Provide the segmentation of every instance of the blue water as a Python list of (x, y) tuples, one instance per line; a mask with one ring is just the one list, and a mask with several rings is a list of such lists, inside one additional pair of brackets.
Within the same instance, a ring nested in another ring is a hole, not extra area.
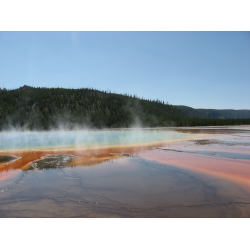
[(98, 146), (121, 145), (158, 142), (170, 140), (183, 139), (193, 136), (191, 134), (175, 132), (162, 129), (158, 130), (129, 129), (131, 130), (92, 130), (70, 131), (59, 131), (37, 132), (0, 132), (0, 150), (15, 149), (36, 148), (59, 147), (63, 147), (67, 146), (74, 147), (93, 147)]

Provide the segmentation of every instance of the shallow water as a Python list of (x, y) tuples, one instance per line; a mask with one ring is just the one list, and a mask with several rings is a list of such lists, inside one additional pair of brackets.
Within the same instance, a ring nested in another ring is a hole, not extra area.
[(122, 145), (157, 142), (170, 140), (183, 139), (193, 136), (188, 133), (179, 133), (174, 131), (170, 131), (165, 129), (160, 130), (158, 129), (147, 129), (143, 130), (139, 129), (127, 129), (125, 130), (90, 130), (68, 131), (59, 131), (37, 132), (32, 132), (28, 131), (24, 132), (4, 132), (0, 133), (0, 150), (29, 149), (39, 148), (72, 147), (98, 147), (105, 146)]
[[(239, 209), (237, 202), (245, 203), (250, 201), (246, 196), (242, 196), (242, 192), (234, 187), (235, 196), (240, 193), (243, 200), (236, 199), (231, 195), (220, 193), (220, 187), (209, 182), (210, 179), (202, 178), (192, 172), (179, 169), (173, 166), (150, 161), (137, 157), (126, 157), (103, 163), (90, 167), (81, 167), (47, 168), (29, 170), (23, 171), (4, 183), (5, 189), (1, 196), (1, 203), (0, 216), (3, 217), (239, 217), (250, 216)], [(223, 188), (227, 185), (232, 188), (228, 183), (224, 183)]]
[[(202, 139), (233, 141), (245, 140), (250, 133), (233, 133), (224, 135), (193, 134), (193, 140), (188, 133), (179, 133), (175, 135), (178, 139), (185, 135), (188, 140), (176, 141), (170, 140), (166, 142), (167, 134), (165, 130), (158, 134), (151, 133), (152, 139), (148, 129), (144, 140), (137, 138), (142, 138), (143, 134), (133, 137), (135, 144), (125, 146), (104, 142), (110, 147), (92, 148), (80, 148), (68, 149), (60, 148), (27, 150), (30, 145), (24, 150), (4, 150), (4, 155), (7, 152), (20, 158), (13, 162), (3, 163), (0, 166), (0, 217), (192, 217), (250, 217), (250, 171), (249, 146), (220, 144), (213, 144), (200, 145), (196, 143), (197, 138)], [(143, 142), (155, 141), (160, 134), (165, 136), (156, 144), (139, 144)], [(116, 138), (122, 138), (124, 134), (119, 137), (116, 130)], [(88, 145), (96, 145), (96, 141), (91, 144), (88, 140)], [(131, 144), (132, 139), (128, 139), (126, 143)], [(226, 148), (231, 148), (230, 152), (226, 152)], [(45, 144), (39, 144), (43, 149)]]

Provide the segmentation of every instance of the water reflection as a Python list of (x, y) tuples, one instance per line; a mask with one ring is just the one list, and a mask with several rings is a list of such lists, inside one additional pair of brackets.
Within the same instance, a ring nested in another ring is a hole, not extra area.
[(249, 142), (246, 137), (236, 136), (235, 133), (228, 135), (216, 135), (209, 140), (221, 140), (221, 143), (201, 143), (207, 135), (200, 135), (200, 144), (193, 140), (161, 142), (148, 144), (121, 145), (95, 148), (68, 148), (21, 150), (12, 150), (1, 152), (2, 159), (7, 156), (6, 152), (16, 157), (0, 163), (0, 217), (250, 217), (250, 181), (250, 156), (249, 146), (238, 144), (230, 145), (222, 142), (222, 137), (227, 142), (244, 140), (244, 144)]
[[(110, 162), (103, 162), (92, 168), (84, 168), (80, 166), (57, 168), (49, 168), (35, 169), (28, 171), (23, 171), (22, 179), (17, 183), (17, 187), (10, 186), (1, 195), (0, 203), (1, 207), (0, 214), (1, 217), (240, 217), (249, 216), (249, 210), (240, 209), (236, 202), (246, 203), (250, 202), (249, 198), (245, 196), (234, 186), (235, 194), (246, 200), (243, 201), (239, 199), (231, 197), (228, 193), (223, 194), (218, 190), (218, 186), (211, 184), (211, 179), (207, 179), (191, 172), (187, 170), (179, 169), (172, 165), (168, 164), (160, 164), (155, 161), (151, 161), (138, 157), (124, 157), (122, 158), (117, 158)], [(228, 186), (233, 187), (227, 183), (221, 186)], [(20, 181), (24, 182), (20, 186)]]

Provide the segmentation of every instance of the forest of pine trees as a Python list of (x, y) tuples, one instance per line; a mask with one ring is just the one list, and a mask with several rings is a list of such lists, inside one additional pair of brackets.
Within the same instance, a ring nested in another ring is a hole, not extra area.
[(77, 126), (81, 127), (86, 126), (94, 128), (125, 128), (138, 125), (145, 127), (185, 126), (209, 126), (250, 124), (250, 119), (202, 119), (189, 117), (173, 106), (158, 100), (149, 100), (126, 94), (124, 95), (84, 88), (80, 89), (46, 88), (35, 88), (27, 86), (22, 87), (14, 90), (0, 89), (0, 130), (7, 129), (11, 127), (18, 127), (33, 130), (42, 130), (55, 129), (62, 125), (67, 128), (71, 129)]

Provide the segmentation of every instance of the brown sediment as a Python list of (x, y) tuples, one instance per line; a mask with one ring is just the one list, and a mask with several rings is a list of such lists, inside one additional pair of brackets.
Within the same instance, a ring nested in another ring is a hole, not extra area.
[(11, 177), (11, 175), (16, 173), (16, 172), (25, 168), (27, 164), (40, 158), (45, 155), (43, 152), (27, 152), (15, 151), (11, 151), (10, 154), (15, 156), (17, 159), (13, 161), (5, 163), (0, 163), (0, 180), (2, 180)]
[(217, 144), (226, 144), (217, 140), (210, 140), (206, 139), (208, 140), (195, 140), (194, 143), (200, 145)]
[(3, 163), (9, 162), (17, 159), (17, 157), (10, 155), (0, 155), (0, 164)]
[[(68, 154), (76, 156), (78, 158), (70, 162), (69, 165), (72, 166), (80, 165), (85, 166), (97, 164), (115, 158), (122, 157), (118, 155), (125, 152), (127, 153), (134, 154), (142, 151), (147, 149), (149, 145), (138, 146), (134, 144), (134, 147), (128, 146), (106, 147), (97, 148), (93, 148), (85, 149), (87, 148), (71, 149), (65, 149), (43, 150), (25, 150), (23, 151), (19, 150), (13, 151), (9, 151), (9, 154), (13, 155), (17, 158), (13, 161), (9, 162), (0, 163), (0, 180), (9, 177), (17, 171), (26, 169), (29, 165), (31, 163), (40, 159), (41, 159), (47, 155), (54, 154)], [(10, 172), (7, 176), (6, 172)], [(6, 150), (3, 154), (6, 155)]]
[(204, 140), (197, 140), (193, 141), (196, 143), (194, 144), (203, 145), (218, 144), (222, 145), (233, 146), (247, 146), (250, 144), (248, 143), (238, 143), (240, 142), (235, 143), (231, 143), (218, 140), (211, 140), (208, 139)]

